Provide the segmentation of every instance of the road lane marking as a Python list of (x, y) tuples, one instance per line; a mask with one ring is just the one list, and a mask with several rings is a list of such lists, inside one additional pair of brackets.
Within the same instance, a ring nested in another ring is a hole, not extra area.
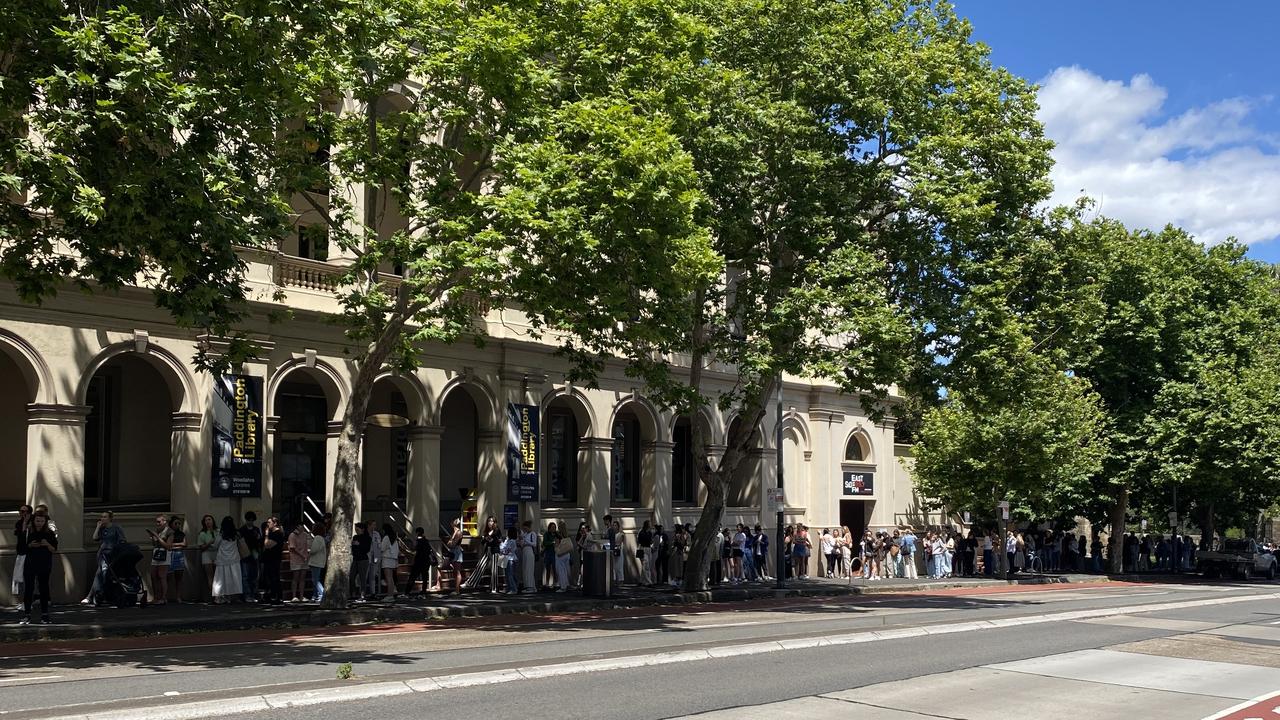
[(944, 634), (1130, 614), (1155, 612), (1274, 599), (1280, 599), (1280, 593), (1257, 593), (1246, 595), (1114, 608), (1099, 608), (1023, 617), (889, 629), (877, 631), (732, 645), (705, 649), (645, 654), (439, 676), (426, 676), (411, 680), (373, 682), (342, 687), (236, 697), (236, 708), (231, 710), (221, 701), (202, 701), (108, 711), (83, 715), (68, 713), (66, 705), (56, 717), (60, 719), (81, 718), (88, 720), (184, 720), (308, 704), (340, 702), (452, 688), (462, 688), (560, 676), (617, 670), (775, 652)]
[(31, 681), (57, 679), (64, 676), (59, 675), (48, 675), (44, 676), (20, 677), (0, 679), (0, 683), (22, 682)]

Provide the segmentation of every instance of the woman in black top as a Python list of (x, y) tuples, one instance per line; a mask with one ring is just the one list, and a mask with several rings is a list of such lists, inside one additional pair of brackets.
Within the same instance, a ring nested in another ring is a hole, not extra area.
[(37, 511), (32, 517), (30, 522), (19, 536), (19, 552), (25, 554), (24, 575), (24, 611), (26, 616), (21, 619), (22, 624), (29, 624), (34, 591), (38, 583), (40, 595), (41, 624), (50, 624), (48, 611), (50, 599), (50, 588), (49, 584), (53, 555), (59, 545), (56, 533), (50, 526), (48, 515)]
[(499, 578), (504, 573), (498, 566), (498, 558), (499, 548), (504, 538), (495, 517), (491, 515), (487, 519), (482, 534), (482, 539), (489, 561), (490, 591), (497, 593)]
[(280, 577), (285, 541), (285, 537), (278, 518), (272, 515), (267, 521), (264, 536), (263, 548), (260, 558), (265, 589), (264, 600), (271, 604), (281, 604), (283, 600), (282, 582)]

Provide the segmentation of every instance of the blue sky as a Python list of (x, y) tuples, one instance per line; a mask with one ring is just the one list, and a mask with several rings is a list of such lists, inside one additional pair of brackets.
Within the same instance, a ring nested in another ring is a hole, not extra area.
[(1280, 2), (1220, 3), (1191, 0), (1156, 2), (1145, 0), (955, 0), (957, 12), (971, 20), (975, 38), (991, 46), (993, 62), (1042, 85), (1041, 118), (1056, 143), (1055, 201), (1067, 201), (1083, 192), (1097, 200), (1101, 212), (1135, 226), (1157, 226), (1170, 222), (1187, 228), (1209, 243), (1234, 235), (1249, 243), (1251, 256), (1280, 263), (1280, 48)]

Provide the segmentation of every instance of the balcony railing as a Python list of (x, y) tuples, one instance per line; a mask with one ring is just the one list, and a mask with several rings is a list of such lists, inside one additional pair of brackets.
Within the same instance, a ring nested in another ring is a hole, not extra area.
[[(338, 288), (344, 268), (330, 263), (288, 255), (280, 254), (275, 259), (275, 283), (282, 288), (299, 288), (327, 292), (332, 292)], [(379, 273), (379, 279), (386, 287), (388, 291), (392, 291), (399, 286), (401, 279), (398, 275)]]

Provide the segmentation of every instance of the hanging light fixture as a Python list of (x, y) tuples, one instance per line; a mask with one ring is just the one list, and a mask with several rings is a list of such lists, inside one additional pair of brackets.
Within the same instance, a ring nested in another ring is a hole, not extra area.
[(410, 420), (403, 416), (392, 413), (377, 413), (366, 416), (366, 424), (378, 427), (389, 428), (398, 428), (410, 425)]

